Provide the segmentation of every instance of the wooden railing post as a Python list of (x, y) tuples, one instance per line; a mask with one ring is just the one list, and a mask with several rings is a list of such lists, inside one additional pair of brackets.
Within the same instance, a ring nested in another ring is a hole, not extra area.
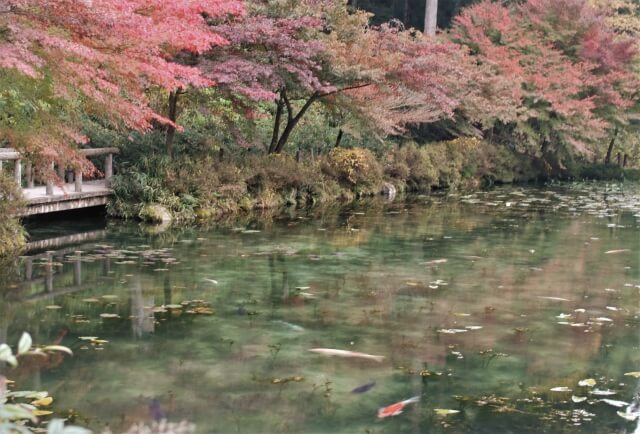
[(61, 180), (63, 184), (65, 181), (65, 173), (66, 169), (64, 165), (60, 164), (58, 166), (57, 175)]
[(31, 161), (26, 161), (25, 173), (27, 184), (27, 188), (32, 188), (34, 187), (33, 166)]
[[(49, 196), (53, 195), (53, 181), (49, 179), (47, 179), (46, 184), (46, 195)], [(53, 172), (54, 168), (54, 164), (52, 161), (50, 164), (50, 168)]]
[(105, 183), (107, 187), (110, 187), (111, 183), (111, 179), (113, 175), (113, 155), (114, 154), (110, 153), (106, 155), (105, 160)]
[(75, 192), (82, 192), (83, 177), (81, 169), (76, 169), (75, 172)]
[(16, 159), (14, 165), (14, 177), (15, 181), (21, 189), (22, 185), (22, 168), (21, 161), (20, 159)]

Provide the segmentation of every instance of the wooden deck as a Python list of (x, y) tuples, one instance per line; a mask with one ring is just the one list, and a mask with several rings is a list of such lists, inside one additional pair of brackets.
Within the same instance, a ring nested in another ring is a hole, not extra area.
[(10, 162), (10, 171), (17, 184), (21, 187), (23, 196), (26, 201), (26, 207), (17, 214), (21, 216), (30, 216), (106, 205), (109, 197), (113, 192), (110, 186), (113, 170), (113, 155), (120, 151), (116, 148), (102, 148), (82, 149), (78, 152), (88, 158), (104, 156), (104, 179), (97, 180), (83, 181), (82, 172), (76, 169), (62, 166), (56, 166), (51, 162), (49, 174), (58, 173), (58, 181), (68, 177), (73, 181), (62, 185), (56, 185), (53, 181), (53, 175), (47, 175), (46, 181), (40, 180), (41, 185), (35, 185), (38, 180), (34, 168), (29, 160), (25, 160), (23, 155), (13, 149), (7, 148), (0, 148), (0, 171), (3, 171), (3, 162)]
[(46, 191), (46, 186), (39, 186), (31, 188), (23, 188), (22, 192), (27, 204), (26, 208), (19, 213), (20, 216), (30, 216), (55, 212), (106, 205), (109, 197), (113, 192), (106, 180), (91, 181), (84, 182), (82, 188), (83, 192), (78, 192), (74, 191), (75, 184), (66, 184), (62, 187), (53, 187), (53, 193), (48, 195)]

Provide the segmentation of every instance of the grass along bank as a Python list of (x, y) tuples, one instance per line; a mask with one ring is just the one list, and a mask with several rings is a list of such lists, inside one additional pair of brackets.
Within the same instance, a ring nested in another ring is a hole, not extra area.
[(459, 138), (422, 146), (411, 143), (401, 146), (395, 145), (376, 151), (363, 148), (334, 148), (323, 154), (270, 154), (244, 151), (229, 155), (218, 150), (178, 153), (172, 158), (166, 157), (160, 146), (149, 143), (124, 149), (119, 159), (118, 173), (114, 179), (115, 196), (108, 208), (110, 216), (160, 222), (169, 219), (180, 222), (213, 220), (259, 209), (274, 209), (282, 207), (305, 207), (327, 202), (348, 202), (364, 196), (410, 192), (422, 193), (443, 189), (472, 189), (495, 184), (534, 182), (552, 179), (618, 178), (638, 173), (608, 166), (606, 170), (587, 164), (567, 168), (475, 138)]

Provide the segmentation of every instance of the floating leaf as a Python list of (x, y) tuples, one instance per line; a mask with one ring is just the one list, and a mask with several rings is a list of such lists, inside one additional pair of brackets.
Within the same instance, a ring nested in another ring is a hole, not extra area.
[(99, 299), (95, 298), (86, 298), (81, 301), (88, 303), (99, 303), (100, 301)]
[(1, 344), (0, 345), (0, 361), (9, 363), (13, 366), (16, 366), (17, 362), (17, 361), (11, 349), (7, 344), (3, 343)]
[(587, 400), (587, 397), (582, 397), (573, 395), (571, 398), (574, 403), (579, 403), (584, 401)]
[(33, 407), (23, 404), (5, 404), (0, 407), (0, 418), (10, 420), (34, 420)]
[(617, 411), (617, 414), (621, 417), (629, 421), (633, 421), (637, 419), (640, 415), (640, 412), (627, 412)]
[(48, 406), (53, 402), (53, 398), (51, 397), (44, 397), (46, 398), (39, 399), (32, 402), (31, 401), (31, 405), (34, 405), (39, 407), (44, 406)]
[(624, 374), (624, 376), (630, 376), (636, 378), (640, 378), (640, 373), (639, 371), (635, 371), (633, 372), (629, 372)]
[(617, 392), (609, 390), (604, 390), (596, 389), (588, 393), (595, 395), (604, 396), (614, 395), (618, 393)]
[(37, 400), (46, 398), (49, 394), (45, 391), (38, 392), (36, 391), (16, 391), (7, 393), (7, 397), (18, 398), (32, 399)]
[(62, 306), (56, 305), (49, 305), (45, 306), (45, 308), (51, 310), (55, 310), (62, 309)]
[(627, 402), (617, 400), (605, 399), (601, 399), (600, 401), (619, 408), (624, 407), (629, 405), (629, 403)]
[(21, 337), (18, 344), (18, 354), (22, 354), (28, 351), (31, 347), (32, 343), (32, 339), (29, 333), (25, 332), (24, 332)]
[(197, 307), (194, 309), (194, 313), (202, 315), (212, 315), (215, 313), (213, 309), (204, 307)]
[(550, 389), (550, 391), (557, 392), (570, 392), (573, 390), (565, 386), (558, 386), (560, 387), (555, 387)]
[(99, 317), (108, 319), (111, 318), (117, 318), (121, 317), (117, 314), (113, 313), (103, 313), (99, 315), (101, 316)]
[(48, 345), (50, 346), (46, 346), (42, 349), (45, 351), (59, 352), (63, 352), (73, 356), (73, 354), (72, 350), (67, 347), (59, 345)]
[(98, 337), (88, 336), (82, 336), (78, 338), (78, 339), (86, 341), (92, 341), (98, 339)]
[(31, 413), (35, 416), (47, 416), (53, 414), (53, 411), (43, 410), (35, 410)]
[(439, 416), (445, 416), (458, 413), (460, 412), (458, 410), (446, 409), (434, 409), (434, 412)]
[(592, 387), (596, 385), (596, 380), (595, 380), (591, 378), (588, 379), (580, 380), (578, 383), (579, 386), (588, 387)]

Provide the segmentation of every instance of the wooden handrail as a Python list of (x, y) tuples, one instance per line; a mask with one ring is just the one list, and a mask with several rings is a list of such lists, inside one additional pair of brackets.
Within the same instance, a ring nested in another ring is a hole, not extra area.
[[(106, 186), (110, 186), (113, 173), (113, 155), (121, 153), (119, 149), (115, 147), (109, 147), (105, 148), (99, 148), (79, 149), (78, 153), (82, 155), (86, 158), (105, 155), (104, 169)], [(23, 157), (21, 153), (11, 148), (0, 148), (0, 171), (2, 171), (2, 165), (3, 161), (14, 161), (14, 177), (17, 184), (22, 187), (22, 163)], [(30, 161), (26, 160), (25, 166), (27, 178), (27, 188), (33, 188), (33, 166)], [(75, 192), (82, 192), (82, 187), (83, 183), (81, 170), (75, 168), (74, 175)], [(46, 183), (46, 195), (52, 195), (54, 190), (53, 182), (49, 179)], [(67, 168), (63, 165), (58, 165), (58, 174), (60, 178), (64, 178), (64, 174)], [(52, 161), (50, 164), (52, 170), (55, 170), (55, 166)]]
[(111, 147), (107, 147), (109, 148), (101, 148), (81, 149), (77, 151), (86, 157), (103, 155), (112, 154), (119, 154), (120, 151), (119, 148)]
[(6, 148), (0, 148), (0, 160), (9, 161), (21, 159), (21, 156), (19, 152)]
[[(101, 148), (79, 149), (78, 152), (82, 155), (86, 157), (98, 156), (102, 155), (113, 154), (119, 154), (120, 152), (119, 148), (111, 147)], [(11, 148), (0, 148), (0, 160), (8, 161), (22, 159), (23, 157), (21, 153)]]

